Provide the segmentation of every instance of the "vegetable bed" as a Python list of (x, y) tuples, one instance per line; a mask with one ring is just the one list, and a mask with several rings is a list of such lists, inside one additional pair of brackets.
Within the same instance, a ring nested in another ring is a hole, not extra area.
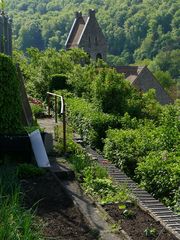
[(164, 229), (164, 228), (160, 223), (156, 221), (144, 211), (140, 209), (137, 205), (131, 205), (127, 206), (119, 204), (109, 204), (102, 206), (105, 210), (117, 223), (133, 240), (146, 240), (151, 239), (151, 240), (155, 239), (162, 240), (177, 240), (177, 238), (175, 237)]

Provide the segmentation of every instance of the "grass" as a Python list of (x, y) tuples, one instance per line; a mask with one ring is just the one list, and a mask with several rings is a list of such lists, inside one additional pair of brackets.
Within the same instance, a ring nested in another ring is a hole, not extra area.
[[(63, 129), (63, 125), (61, 122), (59, 125), (54, 127), (54, 131), (56, 143), (54, 147), (55, 149), (58, 153), (59, 154), (63, 155), (64, 154), (63, 143), (64, 145)], [(73, 139), (73, 129), (69, 126), (67, 124), (66, 129), (66, 153), (70, 153), (74, 152), (74, 143), (72, 139)]]
[(33, 214), (32, 210), (27, 210), (22, 207), (22, 201), (23, 197), (21, 192), (20, 187), (16, 173), (16, 169), (11, 167), (5, 166), (1, 166), (0, 169), (0, 240), (38, 240), (42, 239), (40, 233), (40, 229), (34, 214)]

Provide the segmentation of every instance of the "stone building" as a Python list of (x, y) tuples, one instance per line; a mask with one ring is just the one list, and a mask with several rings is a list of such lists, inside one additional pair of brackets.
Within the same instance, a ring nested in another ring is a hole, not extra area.
[[(83, 16), (81, 12), (75, 12), (75, 19), (69, 34), (65, 45), (67, 50), (74, 48), (81, 48), (89, 54), (91, 58), (95, 60), (99, 58), (106, 60), (107, 48), (107, 44), (106, 40), (98, 23), (95, 14), (95, 10), (90, 9), (88, 16)], [(158, 101), (162, 104), (168, 104), (173, 102), (173, 101), (153, 75), (147, 67), (135, 66), (118, 66), (114, 68), (116, 68), (117, 72), (124, 74), (126, 79), (135, 87), (139, 90), (143, 92), (147, 92), (148, 90), (152, 88), (156, 90), (156, 97)]]
[(11, 56), (12, 54), (12, 20), (2, 11), (0, 14), (0, 52)]
[(75, 15), (75, 19), (67, 39), (65, 46), (67, 50), (69, 49), (76, 48), (80, 48), (84, 49), (84, 51), (88, 53), (92, 59), (96, 60), (99, 58), (105, 60), (106, 60), (107, 48), (107, 43), (103, 33), (96, 19), (95, 12), (96, 11), (91, 9), (89, 12), (88, 16), (82, 16), (82, 12), (76, 12)]
[(156, 98), (159, 102), (160, 103), (164, 105), (165, 104), (169, 104), (173, 102), (173, 101), (160, 84), (155, 77), (146, 66), (118, 66), (114, 68), (118, 71), (116, 72), (122, 73), (126, 76), (125, 77), (134, 87), (143, 92), (147, 92), (148, 90), (153, 88), (154, 89), (156, 90)]

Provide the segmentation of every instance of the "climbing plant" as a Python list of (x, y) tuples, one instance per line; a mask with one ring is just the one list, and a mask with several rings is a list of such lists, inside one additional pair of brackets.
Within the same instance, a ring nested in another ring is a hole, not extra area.
[[(4, 52), (5, 45), (4, 47), (5, 43), (4, 34), (3, 32), (1, 37), (0, 35), (1, 38), (0, 41), (2, 52)], [(4, 16), (5, 5), (5, 1), (4, 0), (0, 0), (0, 8), (2, 11), (2, 12)]]
[(4, 12), (5, 6), (5, 1), (4, 0), (0, 0), (0, 7)]
[(22, 129), (21, 120), (21, 101), (20, 96), (18, 76), (17, 75), (16, 68), (11, 59), (11, 58), (3, 54), (0, 54), (0, 133), (3, 134), (11, 133), (16, 133)]

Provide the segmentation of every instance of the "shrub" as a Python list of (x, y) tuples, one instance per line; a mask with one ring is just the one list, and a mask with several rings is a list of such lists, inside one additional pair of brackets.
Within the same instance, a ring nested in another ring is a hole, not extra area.
[(64, 74), (56, 74), (52, 75), (50, 82), (50, 88), (49, 86), (50, 91), (62, 89), (66, 89), (68, 87), (67, 82), (67, 76)]
[(44, 116), (44, 108), (42, 106), (35, 104), (31, 104), (31, 109), (33, 114), (35, 118), (40, 118)]
[(101, 149), (103, 145), (103, 139), (104, 139), (106, 135), (106, 131), (110, 128), (120, 127), (121, 126), (120, 119), (117, 117), (112, 115), (106, 114), (100, 111), (91, 103), (86, 102), (84, 99), (76, 98), (70, 98), (72, 99), (67, 99), (68, 109), (68, 118), (73, 126), (83, 138), (83, 139), (86, 143), (91, 145), (93, 147), (99, 148)]
[(92, 98), (97, 105), (101, 108), (103, 112), (108, 113), (124, 114), (127, 110), (128, 106), (128, 99), (131, 95), (133, 90), (129, 83), (125, 80), (123, 75), (117, 73), (116, 70), (108, 68), (99, 68), (97, 74), (95, 75), (95, 79), (93, 79), (91, 86), (91, 92)]
[(137, 162), (150, 151), (154, 150), (154, 151), (161, 148), (161, 143), (159, 140), (159, 134), (160, 128), (152, 129), (153, 124), (148, 125), (135, 130), (131, 129), (123, 130), (108, 130), (107, 133), (107, 137), (105, 141), (104, 151), (106, 158), (111, 159), (118, 166), (123, 169), (124, 169), (127, 174), (132, 176), (134, 175), (134, 171), (137, 165)]
[(0, 54), (0, 112), (0, 133), (3, 134), (11, 133), (15, 133), (21, 130), (22, 130), (22, 126), (21, 119), (22, 108), (20, 96), (20, 90), (19, 81), (15, 65), (13, 63), (10, 57)]
[[(128, 114), (125, 114), (121, 119), (122, 127), (126, 130), (109, 130), (107, 133), (107, 137), (105, 141), (105, 145), (104, 150), (105, 156), (110, 159), (127, 172), (127, 174), (134, 175), (134, 170), (137, 166), (137, 162), (141, 161), (142, 157), (143, 157), (149, 154), (149, 152), (154, 151), (166, 150), (170, 152), (174, 152), (180, 150), (180, 123), (179, 119), (180, 113), (179, 103), (178, 102), (174, 105), (171, 105), (163, 107), (160, 112), (158, 118), (155, 123), (151, 120), (146, 119), (137, 121), (137, 119), (130, 119)], [(129, 127), (137, 129), (126, 129)]]
[(145, 157), (143, 161), (139, 163), (137, 168), (136, 171), (136, 177), (140, 182), (142, 186), (146, 188), (146, 190), (153, 194), (156, 197), (162, 200), (166, 203), (171, 204), (177, 193), (180, 185), (180, 161), (179, 154), (177, 153), (168, 153), (167, 151), (163, 151), (161, 152), (152, 152), (146, 157)]
[(164, 150), (165, 149), (169, 151), (177, 151), (180, 145), (180, 102), (177, 101), (174, 105), (169, 105), (164, 107), (162, 113), (161, 112), (159, 123), (162, 127), (162, 132), (161, 139)]
[(90, 92), (90, 87), (95, 75), (96, 75), (96, 70), (92, 63), (88, 65), (83, 66), (79, 65), (74, 65), (74, 68), (68, 74), (68, 84), (70, 85), (73, 92), (76, 96), (80, 97), (84, 96), (89, 98)]

